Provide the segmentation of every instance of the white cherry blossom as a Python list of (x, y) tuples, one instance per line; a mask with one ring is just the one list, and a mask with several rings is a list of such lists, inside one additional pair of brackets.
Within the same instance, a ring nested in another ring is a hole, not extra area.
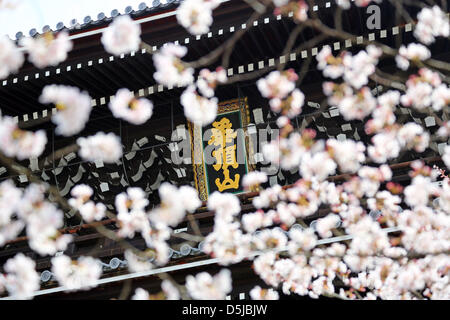
[(135, 291), (135, 292), (131, 299), (134, 300), (150, 300), (150, 296), (147, 290), (141, 288), (137, 288)]
[(172, 44), (174, 43), (167, 43), (157, 52), (153, 56), (153, 61), (157, 71), (154, 74), (154, 79), (159, 83), (169, 87), (178, 86), (185, 86), (193, 83), (194, 79), (193, 75), (194, 69), (188, 66), (180, 59), (187, 54), (187, 48), (183, 46)]
[(201, 272), (195, 276), (189, 275), (186, 278), (186, 288), (188, 292), (194, 299), (203, 300), (224, 300), (226, 295), (232, 290), (231, 279), (231, 272), (226, 269), (222, 269), (219, 273), (213, 276), (206, 272)]
[(65, 255), (61, 255), (51, 259), (52, 267), (52, 272), (58, 282), (64, 287), (66, 291), (82, 290), (86, 290), (97, 286), (97, 282), (102, 273), (102, 268), (99, 260), (92, 258), (93, 257), (82, 256), (75, 261), (71, 260), (71, 258)]
[(259, 286), (255, 286), (249, 293), (252, 300), (278, 300), (279, 298), (279, 294), (271, 288), (267, 289), (263, 289)]
[(134, 22), (128, 15), (124, 15), (115, 18), (114, 20), (102, 34), (101, 41), (106, 51), (112, 54), (117, 56), (121, 54), (127, 54), (133, 51), (137, 51), (139, 48), (141, 40), (140, 37), (141, 33), (141, 29), (139, 24)]
[(194, 86), (189, 86), (183, 93), (181, 96), (181, 104), (183, 105), (184, 111), (186, 118), (195, 124), (202, 126), (208, 125), (213, 122), (216, 117), (218, 108), (218, 102), (217, 98), (213, 98), (209, 99), (201, 96), (196, 92)]
[(140, 125), (146, 122), (152, 116), (153, 112), (153, 105), (151, 101), (144, 98), (136, 99), (133, 93), (127, 89), (123, 88), (118, 90), (116, 94), (109, 104), (109, 107), (115, 117), (123, 119), (131, 123), (136, 125)]
[(45, 130), (40, 130), (33, 132), (20, 129), (12, 117), (6, 116), (0, 119), (0, 149), (6, 156), (15, 157), (20, 160), (39, 157), (44, 151), (47, 141), (47, 136)]
[(78, 88), (64, 85), (49, 85), (45, 86), (39, 99), (39, 103), (47, 104), (51, 103), (54, 104), (57, 110), (56, 114), (52, 116), (52, 120), (57, 126), (56, 133), (65, 136), (70, 136), (78, 133), (83, 130), (88, 119), (92, 108), (91, 101), (91, 97), (85, 92), (81, 92)]
[(221, 83), (225, 83), (227, 80), (225, 69), (221, 67), (219, 67), (213, 72), (207, 69), (203, 69), (199, 72), (199, 76), (196, 85), (202, 95), (208, 98), (214, 97), (214, 90), (217, 86), (217, 85)]
[(202, 0), (185, 0), (177, 9), (177, 13), (176, 17), (179, 24), (188, 30), (192, 34), (196, 35), (200, 35), (208, 32), (211, 25), (213, 21), (212, 14), (212, 10), (211, 6), (208, 1)]
[(69, 38), (68, 32), (62, 31), (55, 36), (50, 32), (45, 33), (41, 36), (38, 36), (34, 38), (30, 37), (25, 37), (20, 40), (20, 44), (25, 48), (29, 55), (28, 60), (40, 69), (50, 66), (56, 66), (67, 59), (68, 53), (73, 47), (72, 41)]
[(448, 168), (450, 168), (450, 147), (448, 144), (446, 147), (445, 145), (444, 151), (444, 155), (443, 153), (442, 159), (447, 167)]
[(17, 72), (22, 65), (24, 61), (24, 57), (22, 52), (17, 48), (13, 41), (9, 39), (6, 35), (0, 36), (0, 79), (6, 78), (11, 74)]
[(216, 191), (209, 196), (208, 201), (208, 210), (214, 210), (219, 218), (229, 221), (232, 220), (233, 216), (237, 215), (241, 210), (239, 198), (234, 195), (230, 193), (220, 193)]
[(11, 296), (17, 299), (31, 299), (34, 292), (38, 290), (40, 286), (40, 278), (35, 269), (36, 263), (30, 258), (19, 252), (15, 257), (8, 260), (4, 265), (4, 270), (8, 273), (4, 278), (0, 278), (0, 286), (3, 285), (7, 289)]
[(257, 86), (259, 90), (263, 97), (269, 98), (273, 98), (284, 99), (289, 93), (295, 89), (295, 81), (298, 77), (295, 73), (293, 69), (290, 69), (282, 72), (276, 71), (272, 71), (269, 75), (264, 78), (259, 79), (257, 82)]
[(407, 46), (400, 46), (399, 53), (396, 57), (396, 62), (398, 67), (403, 70), (407, 70), (409, 67), (410, 61), (423, 61), (429, 59), (431, 56), (431, 54), (427, 47), (420, 44), (412, 43)]
[(122, 156), (122, 145), (119, 138), (114, 133), (110, 133), (106, 134), (102, 132), (97, 132), (94, 136), (86, 137), (88, 138), (81, 137), (77, 139), (77, 143), (80, 147), (79, 153), (80, 157), (88, 161), (96, 161), (100, 160), (106, 163), (113, 163), (119, 160)]
[(242, 181), (242, 185), (247, 189), (250, 189), (263, 183), (267, 182), (268, 178), (266, 173), (258, 171), (251, 171), (245, 175)]
[(421, 11), (417, 16), (418, 22), (415, 28), (414, 33), (415, 37), (419, 39), (423, 43), (428, 45), (434, 42), (436, 37), (442, 36), (443, 37), (449, 37), (450, 33), (450, 24), (448, 16), (436, 5), (431, 8), (425, 7)]

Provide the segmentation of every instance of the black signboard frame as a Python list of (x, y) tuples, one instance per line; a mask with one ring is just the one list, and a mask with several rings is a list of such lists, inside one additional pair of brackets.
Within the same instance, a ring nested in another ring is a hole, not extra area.
[[(218, 111), (216, 119), (220, 121), (226, 115), (232, 116), (232, 130), (242, 129), (241, 134), (236, 135), (236, 139), (242, 139), (245, 146), (244, 164), (240, 163), (237, 169), (231, 168), (231, 176), (236, 178), (235, 174), (239, 174), (239, 188), (226, 190), (222, 191), (237, 194), (243, 193), (242, 180), (245, 173), (255, 170), (253, 162), (248, 160), (253, 159), (253, 148), (249, 137), (248, 130), (250, 119), (248, 102), (246, 97), (238, 99), (234, 99), (222, 102), (218, 104)], [(196, 125), (188, 121), (188, 125), (191, 142), (191, 152), (195, 183), (199, 196), (202, 201), (206, 201), (211, 193), (215, 191), (219, 191), (215, 183), (217, 176), (213, 176), (213, 180), (207, 177), (213, 172), (210, 167), (214, 164), (205, 165), (205, 156), (204, 152), (209, 138), (203, 141), (205, 131), (211, 128), (211, 125), (203, 127)], [(238, 114), (240, 125), (236, 126), (236, 114)]]

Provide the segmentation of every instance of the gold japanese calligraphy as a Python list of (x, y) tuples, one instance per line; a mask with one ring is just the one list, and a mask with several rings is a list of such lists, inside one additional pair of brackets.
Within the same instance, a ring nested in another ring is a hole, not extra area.
[(250, 135), (247, 135), (247, 129), (250, 120), (249, 109), (246, 97), (225, 101), (218, 104), (217, 116), (214, 122), (204, 127), (196, 125), (188, 121), (188, 125), (191, 139), (191, 152), (195, 183), (199, 196), (202, 201), (207, 201), (209, 195), (215, 191), (222, 192), (231, 192), (235, 194), (241, 193), (245, 191), (242, 185), (242, 177), (249, 171), (254, 170), (253, 163), (248, 161), (253, 158), (253, 148), (251, 142)]
[(236, 145), (233, 140), (237, 138), (237, 133), (232, 128), (232, 124), (228, 118), (224, 117), (219, 121), (213, 122), (211, 131), (213, 132), (208, 142), (208, 145), (213, 145), (218, 148), (211, 153), (216, 160), (216, 164), (213, 165), (214, 170), (217, 171), (222, 170), (225, 178), (221, 182), (219, 177), (214, 180), (219, 192), (230, 189), (238, 189), (239, 187), (240, 174), (235, 174), (233, 178), (230, 177), (230, 173), (228, 167), (230, 166), (235, 169), (239, 166), (236, 160)]

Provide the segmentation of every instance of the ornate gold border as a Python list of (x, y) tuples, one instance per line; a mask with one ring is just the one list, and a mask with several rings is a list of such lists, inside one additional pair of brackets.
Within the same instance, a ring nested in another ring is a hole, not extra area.
[[(199, 194), (199, 196), (202, 201), (206, 201), (208, 197), (206, 183), (205, 166), (204, 168), (203, 155), (199, 151), (203, 150), (202, 141), (202, 127), (194, 124), (188, 121), (188, 127), (190, 135), (191, 152), (191, 156), (194, 174), (195, 185)], [(240, 110), (241, 122), (244, 130), (245, 138), (246, 153), (247, 171), (249, 172), (254, 170), (254, 165), (248, 161), (253, 155), (253, 149), (250, 144), (251, 142), (247, 133), (249, 122), (250, 124), (250, 116), (247, 96), (240, 99), (238, 98), (225, 101), (218, 104), (218, 115), (227, 112), (238, 110)], [(196, 164), (195, 159), (201, 157), (201, 164)], [(200, 144), (200, 148), (195, 148), (194, 146)], [(196, 149), (197, 153), (193, 154)]]

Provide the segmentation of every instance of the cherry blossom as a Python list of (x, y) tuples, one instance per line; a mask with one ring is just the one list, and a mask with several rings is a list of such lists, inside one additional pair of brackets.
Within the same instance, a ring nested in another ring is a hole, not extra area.
[(40, 69), (50, 66), (55, 66), (67, 59), (68, 53), (74, 47), (69, 37), (68, 32), (62, 31), (55, 36), (50, 32), (45, 33), (41, 36), (38, 36), (34, 38), (30, 37), (25, 37), (20, 40), (20, 45), (23, 46), (29, 55), (28, 60)]
[(213, 98), (209, 99), (201, 96), (196, 92), (194, 86), (189, 86), (183, 93), (181, 96), (181, 104), (183, 105), (184, 111), (186, 118), (195, 124), (202, 126), (212, 123), (216, 117), (218, 108), (217, 104), (218, 102), (217, 98)]
[(442, 157), (442, 159), (447, 167), (450, 168), (450, 147), (448, 144), (444, 149), (444, 153)]
[(19, 252), (15, 257), (8, 260), (4, 265), (4, 269), (8, 274), (4, 277), (0, 277), (0, 284), (6, 288), (10, 294), (12, 296), (17, 299), (31, 299), (33, 293), (38, 290), (40, 286), (39, 281), (40, 279), (38, 274), (35, 269), (36, 263), (30, 258)]
[(426, 206), (429, 200), (430, 195), (437, 191), (432, 182), (430, 178), (419, 175), (419, 176), (414, 177), (411, 184), (405, 188), (404, 192), (405, 196), (405, 202), (409, 205), (413, 207), (418, 206)]
[(137, 288), (135, 291), (135, 292), (131, 299), (134, 300), (150, 300), (150, 296), (147, 290), (141, 288)]
[(271, 288), (267, 289), (263, 289), (259, 286), (255, 286), (249, 293), (252, 300), (278, 300), (279, 298), (279, 294)]
[(332, 54), (331, 46), (325, 45), (319, 53), (316, 58), (318, 62), (317, 68), (323, 71), (323, 75), (330, 78), (335, 79), (340, 77), (344, 74), (345, 70), (343, 63), (342, 57), (335, 58)]
[(424, 152), (428, 146), (430, 138), (429, 133), (424, 131), (424, 129), (419, 125), (415, 123), (407, 123), (399, 129), (397, 136), (401, 146), (405, 147), (405, 146), (409, 149), (413, 149), (418, 152)]
[(68, 234), (60, 234), (59, 229), (64, 225), (63, 212), (57, 208), (54, 204), (44, 200), (45, 196), (46, 187), (38, 184), (30, 184), (25, 190), (21, 201), (16, 210), (19, 218), (26, 222), (26, 233), (28, 237), (28, 242), (31, 248), (42, 256), (47, 255), (52, 255), (59, 251), (64, 251), (72, 240), (72, 236)]
[(210, 98), (214, 96), (214, 90), (219, 83), (225, 83), (227, 80), (225, 69), (219, 67), (213, 72), (207, 69), (203, 69), (199, 72), (199, 76), (196, 85), (202, 95), (206, 97)]
[[(419, 70), (419, 75), (412, 75), (406, 83), (407, 89), (405, 94), (401, 96), (401, 103), (405, 106), (409, 107), (411, 106), (420, 110), (424, 109), (431, 106), (436, 110), (439, 110), (447, 104), (448, 96), (448, 86), (442, 85), (441, 87), (441, 80), (439, 74), (428, 69), (424, 68)], [(439, 98), (440, 99), (434, 100), (433, 99)]]
[(12, 41), (6, 36), (1, 36), (0, 39), (0, 79), (6, 78), (12, 73), (17, 72), (24, 62), (24, 58), (22, 53), (16, 46), (13, 41)]
[(246, 189), (250, 189), (263, 183), (267, 182), (267, 176), (268, 175), (263, 172), (256, 171), (253, 171), (248, 173), (244, 176), (242, 183), (243, 185)]
[(345, 68), (344, 76), (343, 77), (345, 81), (351, 85), (356, 89), (360, 89), (360, 88), (368, 83), (368, 77), (375, 72), (376, 65), (378, 64), (378, 59), (382, 54), (382, 50), (372, 45), (366, 47), (366, 51), (362, 50), (357, 54), (353, 56), (348, 53), (344, 55), (342, 62)]
[(47, 136), (45, 130), (40, 130), (33, 132), (19, 129), (18, 125), (12, 117), (6, 116), (0, 119), (0, 149), (6, 156), (15, 157), (20, 160), (27, 159), (35, 157), (36, 158), (42, 154), (45, 148), (47, 141)]
[(201, 272), (195, 276), (189, 275), (186, 278), (186, 288), (188, 292), (194, 299), (203, 300), (224, 300), (226, 295), (232, 290), (231, 279), (231, 272), (226, 269), (222, 269), (219, 273), (213, 276), (206, 272)]
[(168, 280), (164, 280), (161, 284), (161, 287), (167, 300), (179, 300), (180, 298), (180, 293), (178, 289), (174, 286), (172, 282)]
[(211, 25), (213, 21), (212, 14), (212, 7), (210, 1), (200, 0), (185, 0), (177, 9), (177, 20), (179, 24), (188, 30), (192, 34), (196, 35), (200, 35), (208, 32)]
[(382, 132), (372, 137), (372, 141), (373, 145), (368, 146), (368, 153), (371, 159), (378, 163), (383, 163), (387, 161), (387, 159), (394, 158), (398, 156), (400, 152), (401, 148), (399, 143), (396, 137), (395, 132)]
[(316, 246), (317, 242), (317, 237), (312, 229), (308, 228), (309, 229), (290, 229), (289, 234), (290, 240), (288, 244), (290, 254), (295, 255), (299, 252), (304, 251), (308, 251), (312, 249)]
[[(374, 2), (379, 3), (383, 0), (357, 0), (353, 2), (356, 4), (354, 5), (361, 7), (365, 7), (373, 1)], [(344, 9), (349, 9), (351, 6), (351, 1), (349, 0), (336, 0), (336, 3), (341, 7)]]
[(311, 156), (311, 153), (306, 153), (303, 157), (300, 167), (300, 171), (303, 177), (303, 178), (310, 179), (314, 177), (320, 180), (326, 179), (329, 175), (334, 174), (337, 166), (328, 153), (324, 152), (319, 152)]
[(154, 79), (158, 82), (169, 87), (178, 86), (185, 86), (193, 83), (194, 79), (193, 75), (194, 71), (193, 68), (187, 66), (181, 59), (187, 52), (187, 48), (183, 46), (172, 44), (174, 43), (167, 43), (157, 52), (153, 56), (153, 61), (157, 71), (154, 74)]
[(138, 255), (134, 253), (129, 249), (125, 251), (124, 256), (127, 262), (127, 266), (130, 271), (133, 272), (141, 272), (149, 270), (153, 268), (153, 264), (149, 261), (150, 257), (143, 257)]
[(153, 221), (165, 224), (173, 227), (179, 224), (183, 219), (187, 212), (191, 213), (201, 206), (201, 202), (195, 189), (189, 186), (182, 186), (178, 188), (168, 183), (162, 183), (159, 189), (159, 194), (161, 199), (161, 203), (160, 207), (153, 209), (150, 213), (150, 219)]
[(133, 51), (137, 51), (140, 45), (141, 39), (140, 40), (141, 30), (140, 25), (134, 22), (128, 15), (124, 15), (115, 18), (114, 20), (103, 33), (101, 38), (101, 42), (105, 48), (106, 51), (112, 54), (117, 56), (123, 54), (127, 54)]
[(144, 191), (140, 188), (136, 187), (129, 187), (126, 192), (127, 193), (123, 192), (117, 195), (115, 199), (115, 204), (116, 208), (119, 213), (128, 213), (134, 211), (143, 211), (145, 207), (149, 204), (149, 202)]
[(424, 7), (421, 11), (417, 16), (419, 21), (414, 30), (414, 35), (423, 43), (428, 45), (434, 42), (436, 37), (442, 36), (443, 37), (449, 37), (450, 33), (450, 24), (449, 19), (445, 13), (437, 6), (434, 6), (431, 8)]
[(257, 86), (263, 97), (270, 98), (274, 98), (283, 99), (291, 92), (295, 89), (295, 85), (294, 81), (298, 78), (293, 69), (289, 69), (283, 72), (276, 71), (272, 71), (266, 78), (259, 79), (257, 82)]
[(343, 98), (338, 105), (339, 110), (342, 114), (345, 119), (348, 120), (358, 119), (361, 120), (370, 114), (376, 107), (376, 100), (368, 87), (363, 87), (354, 95), (350, 95)]
[(231, 220), (233, 216), (237, 215), (240, 211), (240, 202), (238, 198), (234, 195), (230, 193), (220, 193), (216, 191), (209, 196), (208, 201), (208, 209), (216, 211), (216, 215), (219, 219), (223, 219), (227, 221)]
[(89, 223), (95, 220), (99, 221), (105, 216), (106, 208), (105, 204), (99, 203), (95, 204), (93, 201), (89, 201), (94, 191), (89, 186), (82, 184), (76, 186), (72, 189), (71, 194), (74, 198), (69, 199), (68, 202), (71, 206), (79, 210), (80, 213), (84, 220)]
[(319, 235), (324, 238), (330, 237), (333, 235), (332, 230), (336, 228), (339, 224), (340, 220), (339, 216), (338, 216), (334, 214), (330, 214), (324, 218), (322, 218), (318, 220), (316, 225), (316, 229)]
[(124, 119), (133, 124), (138, 125), (145, 123), (152, 115), (153, 111), (153, 105), (151, 101), (143, 98), (139, 99), (135, 98), (133, 93), (127, 89), (122, 88), (118, 90), (115, 96), (109, 104), (109, 107), (115, 117)]
[(49, 85), (45, 86), (39, 99), (40, 103), (47, 104), (51, 103), (54, 104), (57, 110), (56, 114), (52, 116), (52, 120), (57, 126), (56, 133), (65, 136), (70, 136), (79, 133), (84, 127), (89, 118), (92, 107), (91, 102), (91, 97), (85, 92), (81, 92), (78, 88), (64, 85)]
[(286, 247), (287, 243), (287, 237), (282, 230), (278, 228), (272, 229), (265, 229), (259, 232), (254, 236), (253, 240), (256, 246), (259, 250), (274, 249), (281, 249)]
[(64, 287), (66, 291), (83, 290), (87, 290), (93, 287), (97, 286), (97, 282), (103, 272), (99, 260), (92, 258), (93, 257), (82, 256), (75, 261), (71, 260), (67, 255), (61, 255), (51, 259), (52, 267), (52, 272), (58, 282)]
[(276, 6), (274, 11), (274, 15), (278, 15), (281, 14), (286, 16), (290, 16), (289, 13), (291, 12), (293, 13), (292, 17), (293, 17), (295, 22), (300, 22), (305, 21), (309, 18), (307, 14), (309, 7), (305, 0), (291, 1), (287, 1), (281, 0), (279, 1), (273, 1)]
[(399, 53), (396, 57), (397, 66), (403, 70), (407, 70), (409, 67), (409, 61), (423, 61), (428, 59), (432, 56), (428, 48), (420, 44), (412, 43), (407, 46), (400, 46)]
[(16, 237), (24, 227), (23, 221), (13, 219), (13, 215), (14, 215), (19, 205), (22, 195), (21, 190), (15, 187), (11, 180), (6, 180), (0, 184), (0, 247), (7, 241)]
[[(305, 97), (302, 91), (298, 89), (294, 89), (290, 95), (286, 99), (282, 100), (278, 98), (274, 98), (270, 100), (270, 106), (272, 111), (276, 112), (280, 112), (290, 118), (294, 118), (302, 112), (302, 108), (304, 104)], [(280, 124), (279, 127), (283, 127)]]
[(111, 133), (106, 134), (102, 132), (97, 132), (94, 136), (86, 137), (88, 138), (81, 137), (77, 139), (77, 143), (80, 147), (79, 153), (80, 157), (88, 161), (96, 161), (100, 160), (109, 163), (113, 163), (119, 160), (122, 156), (122, 145), (119, 138), (115, 134)]
[(365, 147), (362, 142), (357, 142), (350, 140), (340, 141), (333, 139), (328, 139), (326, 143), (326, 147), (328, 152), (332, 157), (338, 165), (340, 170), (344, 172), (355, 172), (359, 169), (361, 164), (365, 161), (365, 153), (364, 155)]
[(438, 129), (437, 134), (440, 137), (449, 137), (450, 135), (450, 121), (446, 121), (448, 122), (443, 123), (443, 125)]
[(431, 97), (432, 101), (432, 108), (437, 111), (444, 109), (450, 105), (450, 88), (448, 85), (442, 84), (437, 87), (434, 90)]

